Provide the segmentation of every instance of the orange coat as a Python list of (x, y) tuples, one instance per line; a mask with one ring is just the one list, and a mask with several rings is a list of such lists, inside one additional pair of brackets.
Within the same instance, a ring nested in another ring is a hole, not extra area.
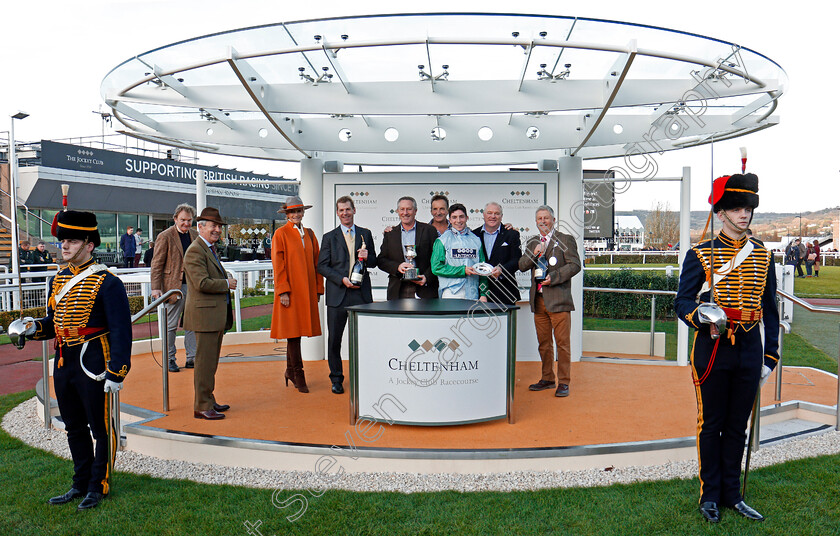
[[(305, 336), (309, 337), (322, 335), (317, 296), (324, 293), (323, 277), (316, 271), (320, 245), (311, 229), (306, 228), (303, 243), (298, 230), (290, 222), (275, 231), (271, 245), (275, 292), (270, 337), (277, 339), (285, 339)], [(279, 295), (289, 292), (290, 303), (289, 307), (281, 306)]]

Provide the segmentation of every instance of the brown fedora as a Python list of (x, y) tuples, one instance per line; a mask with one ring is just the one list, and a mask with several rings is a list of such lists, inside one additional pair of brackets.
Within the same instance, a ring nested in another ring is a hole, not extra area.
[(301, 208), (305, 210), (312, 207), (312, 205), (304, 205), (300, 197), (298, 196), (292, 196), (288, 197), (284, 206), (276, 212), (285, 214), (289, 209), (296, 209)]
[(196, 219), (197, 222), (204, 221), (210, 221), (216, 223), (220, 225), (226, 225), (226, 222), (222, 220), (218, 209), (211, 207), (205, 207), (200, 214)]

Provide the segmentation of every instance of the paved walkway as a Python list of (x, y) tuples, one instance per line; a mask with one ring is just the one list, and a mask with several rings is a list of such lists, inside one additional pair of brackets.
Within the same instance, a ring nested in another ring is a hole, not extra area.
[[(42, 343), (38, 341), (28, 341), (23, 349), (19, 350), (12, 344), (0, 345), (0, 395), (14, 393), (34, 388), (37, 382), (42, 376), (42, 364), (40, 360), (42, 356)], [(158, 322), (151, 322), (133, 325), (133, 339), (157, 338), (158, 334)], [(243, 319), (271, 314), (273, 304), (265, 304), (242, 309), (242, 315)], [(50, 359), (54, 352), (51, 343), (47, 345)]]

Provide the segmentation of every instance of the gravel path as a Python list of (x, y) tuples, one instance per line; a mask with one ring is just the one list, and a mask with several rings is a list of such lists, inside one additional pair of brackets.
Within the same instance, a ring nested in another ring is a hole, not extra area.
[[(354, 491), (387, 491), (408, 493), (453, 490), (462, 492), (532, 490), (552, 488), (607, 486), (612, 484), (694, 477), (697, 473), (697, 461), (684, 461), (651, 466), (573, 471), (527, 471), (485, 474), (436, 474), (424, 475), (409, 473), (349, 473), (321, 475), (315, 472), (236, 468), (160, 459), (128, 451), (117, 453), (116, 469), (120, 471), (148, 475), (158, 478), (181, 479), (210, 484), (226, 484), (279, 490), (306, 489), (340, 489)], [(11, 435), (32, 446), (68, 459), (70, 455), (64, 432), (57, 430), (45, 430), (37, 410), (37, 402), (34, 397), (6, 413), (1, 426)], [(763, 448), (752, 456), (752, 468), (769, 466), (791, 460), (840, 453), (840, 433), (833, 431), (801, 439), (782, 442)]]

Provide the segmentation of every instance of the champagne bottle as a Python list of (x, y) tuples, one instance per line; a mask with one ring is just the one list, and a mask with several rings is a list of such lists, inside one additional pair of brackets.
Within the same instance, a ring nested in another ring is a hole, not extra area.
[[(360, 286), (364, 278), (366, 271), (366, 264), (365, 260), (361, 259), (357, 259), (356, 263), (354, 264), (350, 278), (351, 283), (354, 285)], [(363, 237), (362, 239), (361, 250), (366, 250), (366, 246)]]

